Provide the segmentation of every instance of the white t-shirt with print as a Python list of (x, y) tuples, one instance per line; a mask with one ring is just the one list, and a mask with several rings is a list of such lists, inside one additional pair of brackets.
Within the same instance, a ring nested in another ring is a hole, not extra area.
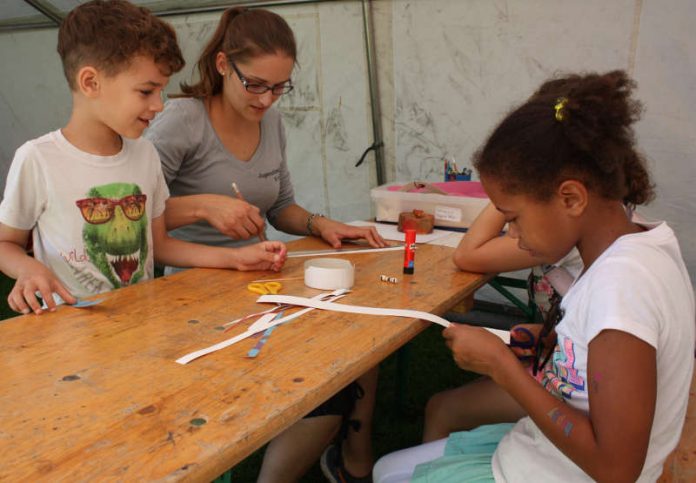
[(151, 229), (151, 220), (162, 215), (169, 193), (164, 180), (158, 155), (152, 144), (144, 139), (124, 139), (121, 151), (113, 156), (92, 155), (75, 148), (58, 130), (26, 143), (17, 150), (7, 178), (3, 201), (0, 205), (0, 223), (20, 230), (32, 230), (34, 256), (52, 270), (74, 296), (81, 297), (103, 292), (152, 278), (154, 264)]
[[(574, 284), (563, 299), (561, 306), (566, 313), (557, 327), (558, 342), (551, 362), (547, 365), (543, 382), (547, 389), (573, 407), (588, 414), (587, 359), (589, 343), (603, 330), (614, 329), (632, 334), (655, 348), (657, 360), (657, 400), (646, 460), (638, 482), (654, 481), (660, 476), (665, 459), (678, 443), (685, 416), (694, 361), (695, 314), (693, 290), (674, 233), (665, 222), (645, 225), (648, 230), (620, 237), (604, 252)], [(493, 457), (492, 465), (495, 481), (592, 481), (589, 476), (552, 444), (529, 417), (524, 417), (501, 441)]]

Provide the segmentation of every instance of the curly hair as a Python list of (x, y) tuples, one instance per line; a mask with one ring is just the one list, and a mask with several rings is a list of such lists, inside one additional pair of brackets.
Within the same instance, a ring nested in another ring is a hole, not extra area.
[(71, 90), (77, 90), (76, 77), (78, 70), (86, 65), (91, 65), (103, 70), (109, 75), (113, 76), (128, 68), (133, 59), (138, 56), (146, 56), (152, 58), (164, 75), (168, 76), (181, 70), (185, 63), (178, 45), (174, 29), (168, 24), (155, 16), (146, 8), (137, 6), (125, 0), (92, 0), (77, 7), (70, 12), (63, 21), (59, 29), (57, 50), (61, 58), (64, 72)]
[(618, 70), (602, 74), (569, 75), (547, 81), (522, 105), (513, 110), (495, 129), (481, 149), (474, 154), (474, 164), (482, 177), (492, 176), (510, 192), (528, 194), (542, 201), (550, 199), (559, 183), (567, 179), (581, 180), (588, 189), (607, 199), (617, 199), (628, 205), (642, 205), (654, 198), (654, 189), (644, 158), (636, 150), (632, 124), (639, 119), (642, 109), (641, 104), (630, 97), (636, 83), (623, 71)]

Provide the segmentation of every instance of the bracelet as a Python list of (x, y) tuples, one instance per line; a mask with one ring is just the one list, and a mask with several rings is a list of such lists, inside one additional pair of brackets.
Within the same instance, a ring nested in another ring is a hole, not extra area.
[(313, 221), (315, 217), (323, 217), (325, 216), (319, 213), (313, 213), (308, 216), (306, 224), (307, 232), (309, 236), (313, 236), (312, 225), (313, 227)]

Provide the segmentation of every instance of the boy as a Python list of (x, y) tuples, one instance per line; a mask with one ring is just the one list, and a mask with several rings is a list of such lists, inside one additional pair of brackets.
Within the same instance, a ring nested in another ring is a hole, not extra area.
[[(163, 213), (168, 193), (155, 148), (140, 136), (151, 120), (163, 107), (161, 96), (170, 76), (184, 66), (174, 30), (147, 10), (123, 0), (95, 0), (78, 6), (65, 18), (59, 30), (58, 49), (73, 98), (72, 116), (65, 127), (28, 142), (18, 149), (9, 172), (3, 201), (0, 205), (0, 270), (17, 280), (8, 298), (10, 308), (21, 313), (42, 313), (37, 291), (50, 311), (56, 310), (54, 295), (72, 305), (78, 297), (95, 294), (152, 278), (154, 261), (163, 265), (232, 268), (243, 270), (280, 270), (286, 258), (286, 248), (281, 242), (266, 242), (237, 249), (204, 246), (170, 238), (166, 232)], [(25, 249), (31, 231), (36, 258), (29, 257)]]

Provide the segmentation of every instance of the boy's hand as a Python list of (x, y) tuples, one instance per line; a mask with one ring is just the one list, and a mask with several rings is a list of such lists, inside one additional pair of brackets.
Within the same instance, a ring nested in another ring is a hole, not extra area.
[(234, 259), (233, 268), (241, 271), (262, 270), (267, 270), (280, 271), (284, 264), (287, 258), (287, 249), (284, 243), (277, 241), (266, 241), (256, 244), (234, 249)]
[(39, 292), (41, 297), (47, 305), (47, 310), (52, 311), (56, 311), (56, 304), (53, 297), (54, 292), (58, 294), (67, 304), (76, 304), (76, 300), (53, 273), (41, 263), (37, 262), (32, 264), (28, 269), (20, 273), (13, 288), (8, 297), (8, 303), (11, 309), (26, 315), (32, 311), (39, 316), (43, 311), (41, 304), (37, 298), (36, 292)]

